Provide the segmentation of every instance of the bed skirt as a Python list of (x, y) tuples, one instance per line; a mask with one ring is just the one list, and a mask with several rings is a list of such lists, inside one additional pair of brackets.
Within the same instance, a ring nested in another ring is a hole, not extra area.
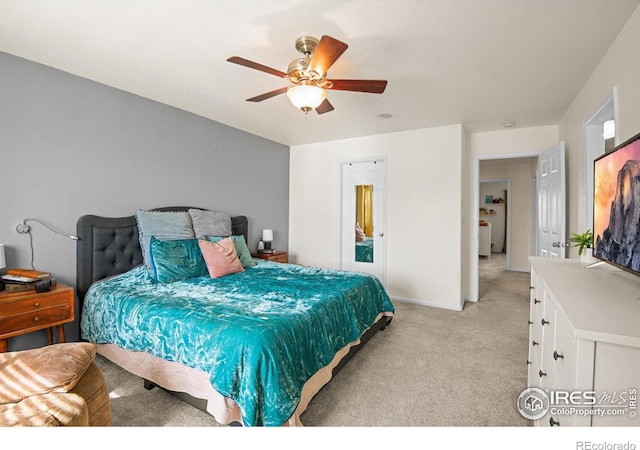
[[(197, 399), (202, 399), (206, 404), (206, 412), (210, 413), (221, 425), (229, 425), (233, 423), (242, 423), (241, 413), (240, 409), (235, 401), (218, 393), (211, 385), (209, 374), (203, 371), (185, 366), (179, 363), (164, 360), (148, 353), (124, 349), (114, 344), (96, 344), (98, 353), (129, 372), (169, 391), (186, 394)], [(319, 370), (304, 384), (298, 406), (292, 415), (282, 426), (303, 426), (300, 417), (307, 408), (313, 397), (332, 379), (334, 370), (353, 348), (361, 344), (361, 338), (348, 344), (337, 352), (331, 363)], [(388, 318), (392, 317), (392, 313), (381, 313), (368, 331), (372, 331), (384, 317)], [(382, 320), (383, 324), (389, 322)]]

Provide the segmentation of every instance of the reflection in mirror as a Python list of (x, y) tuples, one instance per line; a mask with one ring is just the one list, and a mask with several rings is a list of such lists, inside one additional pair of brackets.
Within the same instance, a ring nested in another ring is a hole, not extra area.
[(355, 261), (373, 263), (373, 224), (372, 205), (373, 185), (357, 185), (355, 190), (356, 200), (355, 248)]

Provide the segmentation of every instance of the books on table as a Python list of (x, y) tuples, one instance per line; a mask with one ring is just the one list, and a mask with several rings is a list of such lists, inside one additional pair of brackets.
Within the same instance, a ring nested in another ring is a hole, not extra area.
[(52, 275), (48, 272), (40, 271), (32, 269), (15, 268), (7, 270), (7, 275), (9, 275), (34, 279), (45, 279), (50, 277)]
[(9, 269), (6, 274), (1, 276), (1, 279), (4, 284), (5, 290), (11, 292), (19, 292), (34, 289), (37, 282), (50, 279), (51, 275), (50, 273), (31, 269)]

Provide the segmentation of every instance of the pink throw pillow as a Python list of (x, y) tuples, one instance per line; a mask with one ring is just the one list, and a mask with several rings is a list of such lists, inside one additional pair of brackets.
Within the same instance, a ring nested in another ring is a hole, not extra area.
[(356, 242), (362, 242), (366, 241), (366, 236), (363, 230), (358, 226), (355, 227)]
[(200, 239), (198, 242), (209, 273), (211, 278), (217, 278), (235, 273), (243, 272), (244, 269), (238, 257), (234, 241), (229, 237), (216, 242), (212, 242)]

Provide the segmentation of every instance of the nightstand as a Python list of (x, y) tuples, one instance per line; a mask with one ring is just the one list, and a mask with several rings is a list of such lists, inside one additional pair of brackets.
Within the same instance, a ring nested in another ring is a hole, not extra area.
[(288, 263), (288, 252), (282, 251), (276, 251), (273, 253), (256, 253), (252, 254), (252, 258), (258, 258), (280, 263)]
[(49, 344), (53, 343), (52, 327), (57, 327), (59, 342), (65, 342), (63, 324), (74, 321), (74, 290), (70, 287), (59, 283), (48, 292), (38, 293), (33, 290), (29, 291), (12, 293), (4, 291), (0, 291), (0, 352), (6, 352), (8, 339), (9, 338), (39, 330), (46, 329)]

